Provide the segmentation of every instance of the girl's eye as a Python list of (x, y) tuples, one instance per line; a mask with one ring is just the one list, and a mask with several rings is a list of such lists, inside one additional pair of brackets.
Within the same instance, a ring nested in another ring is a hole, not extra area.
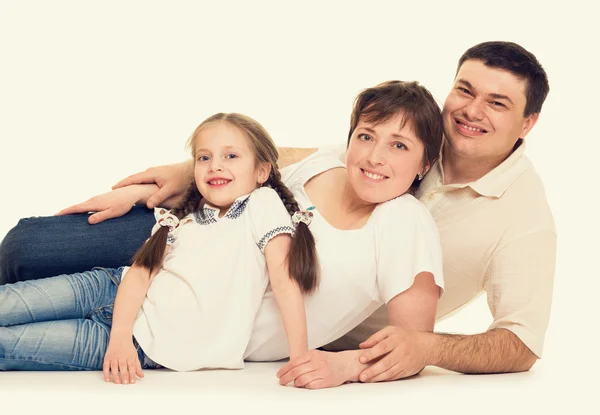
[(363, 141), (371, 141), (372, 139), (372, 137), (367, 134), (360, 134), (356, 137), (360, 140)]
[(401, 150), (407, 150), (407, 148), (403, 143), (399, 142), (395, 143), (394, 144), (394, 148)]
[(198, 159), (198, 161), (208, 161), (209, 159), (209, 157), (207, 156), (199, 156)]
[(228, 154), (224, 157), (227, 159), (233, 159), (239, 157), (235, 154), (229, 153), (231, 154)]

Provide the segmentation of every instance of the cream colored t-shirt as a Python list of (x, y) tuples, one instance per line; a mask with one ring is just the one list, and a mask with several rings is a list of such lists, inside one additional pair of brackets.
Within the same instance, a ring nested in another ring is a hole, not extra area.
[[(438, 305), (437, 320), (445, 318), (485, 292), (493, 319), (489, 329), (504, 328), (513, 331), (532, 352), (541, 358), (545, 334), (549, 320), (554, 278), (556, 250), (556, 232), (553, 217), (547, 202), (543, 185), (530, 160), (524, 155), (525, 145), (525, 141), (501, 164), (482, 178), (472, 183), (456, 185), (444, 185), (441, 157), (424, 179), (416, 196), (428, 208), (439, 230), (442, 245), (445, 292)], [(326, 348), (335, 350), (353, 348), (373, 333), (387, 325), (387, 314), (384, 306), (359, 326)]]

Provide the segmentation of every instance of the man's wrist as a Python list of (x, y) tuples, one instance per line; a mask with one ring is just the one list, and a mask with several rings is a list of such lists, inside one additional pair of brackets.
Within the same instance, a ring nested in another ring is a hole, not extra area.
[(438, 366), (438, 357), (436, 352), (438, 343), (440, 340), (440, 336), (435, 333), (429, 332), (418, 332), (420, 346), (423, 353), (424, 362), (424, 366)]

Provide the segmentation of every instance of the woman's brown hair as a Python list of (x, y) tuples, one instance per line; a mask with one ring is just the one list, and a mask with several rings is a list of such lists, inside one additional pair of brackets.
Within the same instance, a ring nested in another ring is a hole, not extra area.
[[(268, 163), (271, 169), (269, 177), (263, 185), (271, 187), (279, 196), (290, 215), (299, 210), (298, 204), (290, 191), (283, 183), (277, 166), (278, 154), (275, 144), (269, 134), (258, 122), (247, 116), (236, 113), (218, 113), (204, 120), (195, 130), (188, 140), (187, 146), (195, 155), (195, 139), (203, 127), (210, 123), (219, 122), (226, 122), (238, 128), (247, 135), (256, 157), (256, 164), (263, 163)], [(318, 284), (318, 262), (314, 238), (306, 223), (300, 222), (296, 226), (287, 258), (290, 277), (297, 283), (303, 293), (313, 293)], [(147, 268), (151, 272), (162, 265), (169, 229), (163, 226), (153, 234), (149, 240), (140, 248), (133, 258), (133, 264)], [(180, 219), (199, 209), (202, 198), (194, 180), (188, 188), (186, 195), (179, 206), (171, 210), (172, 214)]]

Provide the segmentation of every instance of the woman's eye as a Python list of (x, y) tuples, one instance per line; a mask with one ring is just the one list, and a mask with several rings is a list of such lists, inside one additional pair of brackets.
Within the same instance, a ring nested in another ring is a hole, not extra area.
[(394, 143), (394, 148), (402, 150), (406, 150), (407, 148), (403, 143), (397, 142), (399, 143)]
[(360, 140), (363, 141), (371, 141), (372, 139), (372, 137), (370, 135), (366, 134), (360, 134), (356, 137)]

